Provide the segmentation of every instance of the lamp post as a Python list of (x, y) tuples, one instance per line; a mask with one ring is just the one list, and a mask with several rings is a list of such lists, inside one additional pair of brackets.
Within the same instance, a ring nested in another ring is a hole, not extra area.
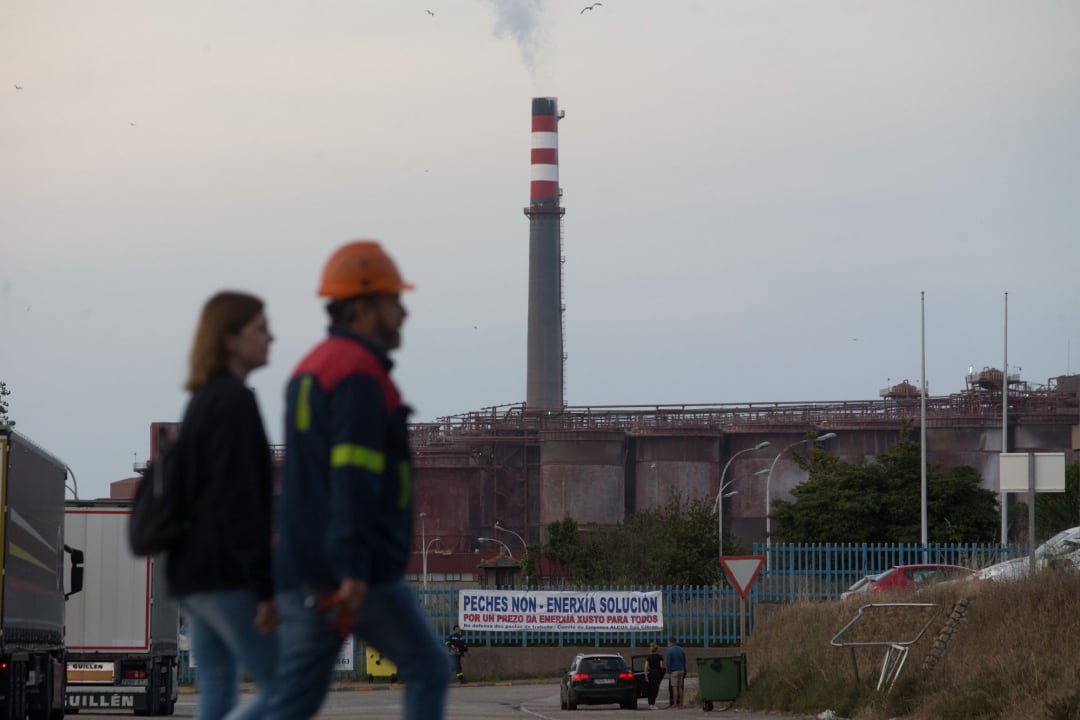
[(428, 575), (427, 556), (431, 545), (442, 541), (437, 537), (425, 544), (422, 555), (422, 577), (423, 589), (425, 593), (425, 602), (427, 597), (426, 593), (428, 586)]
[(421, 521), (421, 542), (423, 569), (422, 578), (425, 584), (425, 590), (426, 588), (426, 526), (426, 512), (420, 512), (419, 517)]
[(723, 525), (723, 517), (722, 496), (724, 491), (731, 483), (725, 484), (724, 481), (727, 471), (734, 459), (740, 455), (745, 453), (763, 449), (771, 445), (770, 441), (762, 441), (754, 446), (739, 451), (733, 454), (725, 464), (721, 473), (716, 504), (718, 515), (718, 538), (719, 556), (723, 556), (723, 539), (722, 535)]
[(810, 442), (822, 442), (836, 437), (836, 433), (830, 432), (811, 439), (804, 439), (790, 444), (781, 450), (774, 459), (770, 466), (766, 481), (766, 567), (771, 568), (771, 479), (773, 471), (780, 457), (788, 450), (798, 445)]
[[(493, 527), (497, 531), (506, 532), (515, 536), (521, 543), (523, 547), (523, 565), (527, 558), (528, 549), (527, 544), (522, 536), (517, 533), (516, 532), (502, 526), (497, 519)], [(526, 585), (528, 584), (528, 579), (525, 575), (523, 579)]]
[(722, 500), (739, 494), (738, 491), (731, 491), (731, 492), (719, 494), (717, 499), (718, 503), (718, 538), (719, 536), (718, 547), (719, 557), (722, 558), (724, 554), (723, 551), (723, 511)]
[(502, 541), (495, 538), (479, 537), (476, 539), (480, 542), (496, 543), (502, 546), (506, 551), (509, 558), (513, 560), (512, 552), (507, 544)]

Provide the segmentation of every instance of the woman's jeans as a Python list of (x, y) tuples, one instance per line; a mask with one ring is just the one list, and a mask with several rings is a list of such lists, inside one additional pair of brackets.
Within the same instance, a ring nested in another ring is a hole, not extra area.
[[(257, 599), (253, 592), (246, 590), (230, 590), (192, 594), (178, 599), (188, 621), (193, 655), (197, 664), (197, 674), (200, 697), (196, 718), (200, 720), (254, 720), (267, 714), (269, 696), (275, 683), (278, 652), (277, 632), (260, 635), (254, 627)], [(242, 668), (255, 683), (258, 690), (255, 696), (238, 706), (239, 673)]]
[[(429, 620), (417, 603), (413, 590), (401, 580), (387, 584), (370, 587), (354, 626), (354, 633), (396, 664), (399, 677), (404, 684), (404, 719), (423, 720), (443, 718), (446, 693), (450, 674), (450, 661), (445, 647), (434, 634)], [(282, 619), (280, 677), (269, 717), (273, 720), (298, 720), (314, 716), (323, 702), (332, 678), (333, 668), (343, 641), (341, 637), (318, 613), (315, 607), (315, 593), (309, 589), (295, 589), (277, 593), (277, 604)]]

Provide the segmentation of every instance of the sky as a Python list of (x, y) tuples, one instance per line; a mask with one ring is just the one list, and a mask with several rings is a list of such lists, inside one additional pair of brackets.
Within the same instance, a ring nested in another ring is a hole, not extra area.
[(325, 334), (325, 314), (315, 292), (323, 262), (338, 245), (355, 238), (379, 238), (417, 289), (404, 298), (410, 312), (394, 374), (422, 422), (525, 399), (531, 98), (553, 95), (566, 114), (559, 126), (563, 207), (566, 401), (573, 406), (877, 399), (887, 385), (921, 378), (924, 292), (926, 379), (932, 396), (961, 392), (969, 367), (1002, 367), (1007, 339), (1009, 367), (1034, 384), (1080, 369), (1080, 4), (1071, 0), (861, 0), (605, 0), (595, 6), (559, 0), (230, 0), (8, 0), (0, 5), (0, 373), (16, 428), (71, 466), (82, 497), (100, 497), (149, 453), (150, 422), (177, 420), (187, 398), (181, 387), (195, 322), (204, 299), (223, 288), (247, 290), (264, 298), (275, 340), (270, 365), (250, 375), (272, 442), (282, 439), (283, 388), (298, 359)]

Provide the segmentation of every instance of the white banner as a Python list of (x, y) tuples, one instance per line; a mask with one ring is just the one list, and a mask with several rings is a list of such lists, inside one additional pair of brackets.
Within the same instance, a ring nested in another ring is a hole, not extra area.
[(638, 592), (608, 591), (581, 592), (563, 591), (506, 591), (477, 589), (459, 591), (458, 623), (463, 630), (512, 631), (524, 630), (543, 631), (608, 631), (663, 630), (662, 591)]

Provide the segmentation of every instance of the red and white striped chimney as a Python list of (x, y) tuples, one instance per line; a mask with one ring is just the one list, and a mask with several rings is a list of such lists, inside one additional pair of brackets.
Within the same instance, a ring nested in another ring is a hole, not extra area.
[(561, 255), (561, 218), (564, 212), (560, 205), (557, 125), (560, 118), (556, 97), (532, 98), (531, 164), (530, 203), (524, 211), (530, 222), (527, 372), (526, 407), (532, 410), (548, 410), (562, 408), (564, 404), (564, 363)]
[(542, 205), (559, 204), (558, 154), (558, 122), (557, 99), (549, 98), (533, 98), (532, 113), (531, 176), (530, 205)]

